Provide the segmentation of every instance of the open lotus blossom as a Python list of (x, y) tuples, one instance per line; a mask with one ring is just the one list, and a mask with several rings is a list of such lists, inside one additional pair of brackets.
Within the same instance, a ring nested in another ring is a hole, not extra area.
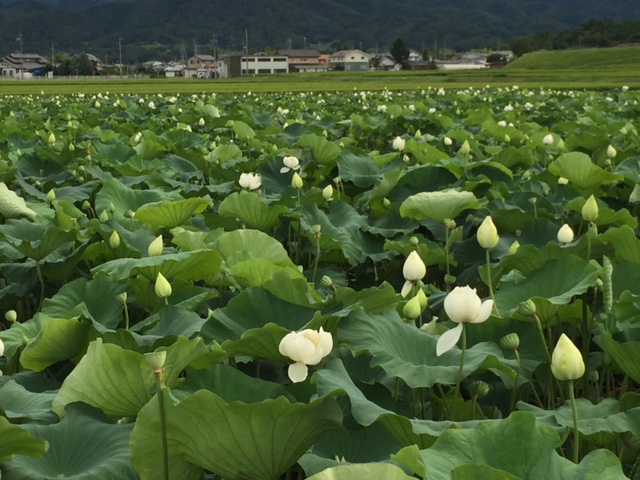
[(255, 190), (260, 188), (262, 182), (261, 175), (254, 173), (243, 173), (240, 175), (239, 182), (240, 186), (249, 190)]
[(300, 169), (299, 159), (297, 157), (293, 156), (285, 156), (283, 159), (283, 164), (284, 166), (280, 169), (280, 173), (286, 173), (292, 170), (295, 171)]
[(412, 251), (404, 262), (403, 269), (403, 275), (406, 280), (401, 291), (402, 297), (406, 297), (412, 289), (413, 285), (422, 279), (426, 274), (426, 267), (420, 256), (416, 251)]
[(459, 325), (441, 335), (437, 342), (436, 349), (437, 356), (441, 355), (453, 348), (458, 341), (462, 333), (463, 323), (484, 323), (489, 317), (493, 308), (493, 301), (489, 300), (481, 301), (475, 290), (466, 285), (465, 287), (456, 287), (445, 297), (444, 304), (445, 311), (451, 320)]
[(559, 380), (575, 380), (580, 378), (584, 375), (585, 369), (585, 365), (580, 351), (570, 339), (563, 333), (560, 337), (552, 353), (551, 362), (551, 369), (554, 376)]
[(282, 355), (290, 358), (295, 362), (288, 367), (288, 375), (292, 382), (296, 383), (304, 381), (307, 377), (308, 373), (308, 365), (316, 365), (326, 356), (330, 353), (333, 347), (333, 340), (331, 334), (324, 331), (321, 326), (319, 331), (308, 329), (303, 330), (299, 332), (290, 332), (282, 339), (279, 345), (279, 351)]

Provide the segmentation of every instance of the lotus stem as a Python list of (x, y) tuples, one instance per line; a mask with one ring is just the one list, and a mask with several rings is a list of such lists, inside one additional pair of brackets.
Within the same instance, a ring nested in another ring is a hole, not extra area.
[(168, 446), (166, 420), (163, 391), (164, 385), (162, 379), (163, 372), (162, 369), (158, 369), (154, 372), (156, 380), (160, 417), (161, 434), (163, 451), (163, 480), (170, 480), (169, 473)]
[(128, 310), (128, 306), (126, 301), (124, 301), (123, 304), (125, 319), (125, 330), (129, 330), (130, 324), (130, 318)]
[(490, 297), (493, 302), (493, 307), (497, 316), (501, 316), (500, 315), (496, 302), (492, 285), (491, 273), (491, 269), (489, 249), (485, 249), (486, 257), (487, 282), (489, 289)]
[(321, 251), (320, 244), (320, 236), (318, 233), (316, 236), (317, 245), (316, 243), (316, 257), (314, 262), (314, 266), (312, 278), (312, 282), (315, 284), (320, 255)]
[(573, 449), (573, 459), (574, 463), (579, 464), (579, 439), (578, 420), (577, 409), (574, 391), (574, 384), (573, 380), (569, 380), (569, 394), (572, 412), (574, 432)]
[[(466, 323), (462, 322), (462, 334), (461, 332), (462, 341), (461, 356), (460, 363), (457, 380), (455, 391), (458, 392), (461, 386), (463, 374), (463, 369), (466, 350), (466, 335), (465, 324)], [(455, 420), (454, 419), (455, 410), (457, 402), (457, 397), (454, 400), (454, 405), (452, 411), (452, 416), (451, 420)]]
[(509, 412), (513, 412), (515, 407), (516, 399), (516, 395), (517, 385), (519, 378), (519, 374), (521, 366), (521, 361), (519, 353), (516, 347), (513, 350), (517, 361), (517, 365), (516, 376), (514, 382), (510, 400), (510, 408)]
[(38, 308), (39, 312), (42, 308), (45, 292), (45, 285), (43, 276), (40, 263), (39, 260), (36, 260), (36, 270), (40, 285), (40, 296)]
[(450, 247), (449, 243), (450, 237), (449, 229), (445, 224), (445, 252), (446, 270), (446, 274), (450, 276), (450, 259), (449, 257), (450, 253), (449, 251)]

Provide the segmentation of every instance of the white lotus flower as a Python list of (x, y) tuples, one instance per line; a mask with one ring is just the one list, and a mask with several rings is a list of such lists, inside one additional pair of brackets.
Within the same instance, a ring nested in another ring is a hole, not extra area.
[(148, 248), (148, 254), (150, 257), (153, 256), (158, 256), (162, 254), (163, 250), (163, 239), (162, 235), (159, 235), (151, 242)]
[(162, 274), (163, 273), (158, 272), (154, 288), (157, 296), (161, 298), (165, 298), (170, 296), (172, 292), (172, 288), (170, 283), (168, 281)]
[(295, 171), (300, 169), (299, 159), (297, 157), (293, 156), (285, 156), (283, 159), (284, 168), (283, 166), (280, 170), (280, 173), (286, 173), (292, 170)]
[(611, 145), (609, 145), (607, 149), (607, 157), (611, 159), (615, 158), (617, 154), (616, 148)]
[(437, 342), (436, 349), (437, 356), (441, 355), (453, 348), (459, 339), (462, 333), (463, 323), (484, 323), (489, 317), (493, 308), (493, 301), (489, 300), (481, 301), (475, 290), (466, 285), (465, 287), (457, 287), (446, 296), (444, 302), (444, 308), (446, 313), (453, 322), (458, 323), (456, 327), (448, 331), (441, 335)]
[(260, 188), (262, 180), (260, 175), (255, 173), (243, 173), (240, 175), (239, 182), (240, 186), (249, 190), (255, 190)]
[(333, 188), (331, 184), (328, 185), (322, 189), (322, 195), (325, 200), (330, 201), (333, 199)]
[(574, 233), (570, 226), (568, 224), (564, 224), (559, 230), (557, 234), (557, 238), (560, 243), (567, 244), (572, 242), (574, 237)]
[(397, 135), (393, 141), (392, 146), (393, 150), (402, 151), (405, 147), (405, 141), (402, 137), (398, 136)]
[(552, 134), (550, 133), (546, 135), (545, 136), (543, 139), (543, 144), (546, 145), (551, 145), (554, 143), (554, 139)]
[(279, 351), (282, 355), (290, 358), (295, 362), (288, 367), (288, 375), (292, 382), (296, 383), (304, 381), (307, 377), (308, 373), (307, 365), (316, 365), (326, 356), (330, 353), (333, 347), (333, 341), (331, 333), (325, 332), (321, 326), (318, 332), (309, 328), (298, 332), (290, 332), (282, 339), (279, 345)]
[(453, 142), (452, 143), (452, 139), (448, 137), (444, 137), (443, 142), (445, 146), (451, 146)]
[(560, 337), (552, 353), (551, 362), (551, 369), (554, 376), (559, 380), (575, 380), (580, 378), (584, 375), (585, 369), (585, 365), (580, 351), (570, 339), (563, 333)]
[(478, 229), (477, 234), (477, 238), (478, 242), (483, 248), (488, 249), (492, 249), (497, 245), (499, 241), (499, 237), (497, 229), (492, 220), (491, 216), (487, 216), (482, 223)]
[(503, 128), (507, 126), (507, 123), (503, 120), (502, 120), (498, 122), (498, 125)]
[(420, 256), (416, 251), (412, 251), (406, 259), (403, 266), (403, 275), (406, 279), (401, 291), (401, 295), (403, 298), (407, 296), (411, 290), (413, 285), (414, 284), (422, 279), (426, 274), (426, 267)]

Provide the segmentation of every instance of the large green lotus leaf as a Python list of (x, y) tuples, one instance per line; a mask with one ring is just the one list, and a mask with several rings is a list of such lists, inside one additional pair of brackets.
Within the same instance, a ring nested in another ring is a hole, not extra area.
[(397, 185), (386, 195), (392, 203), (400, 203), (412, 195), (424, 192), (439, 190), (444, 185), (450, 185), (456, 181), (456, 176), (446, 169), (442, 167), (429, 165), (416, 167), (405, 172), (404, 176), (397, 181)]
[(28, 390), (22, 385), (13, 380), (9, 380), (0, 390), (0, 404), (4, 411), (4, 415), (15, 423), (24, 423), (30, 421), (47, 424), (56, 422), (58, 418), (51, 410), (52, 402), (56, 394), (54, 391), (34, 392)]
[(150, 224), (157, 228), (172, 228), (184, 224), (191, 216), (200, 214), (207, 208), (211, 206), (211, 202), (201, 198), (189, 198), (173, 201), (167, 200), (155, 203), (149, 203), (142, 206), (135, 211), (135, 219), (142, 222)]
[(41, 371), (59, 361), (70, 359), (79, 355), (84, 351), (90, 326), (89, 322), (63, 318), (52, 318), (42, 314), (36, 314), (40, 317), (40, 333), (26, 345), (20, 357), (20, 362), (23, 367), (35, 371)]
[(175, 305), (167, 305), (159, 311), (158, 322), (154, 327), (144, 331), (145, 335), (149, 335), (167, 338), (173, 336), (180, 336), (190, 338), (197, 334), (207, 320), (191, 309), (181, 308)]
[(125, 285), (116, 281), (110, 277), (102, 275), (90, 280), (82, 278), (76, 279), (62, 286), (53, 297), (44, 301), (42, 312), (51, 317), (70, 318), (83, 315), (92, 320), (94, 327), (100, 331), (115, 330), (123, 319), (123, 310), (122, 303), (116, 299), (117, 295), (125, 291)]
[(609, 229), (598, 237), (598, 239), (605, 243), (610, 243), (614, 246), (616, 253), (616, 260), (626, 260), (640, 265), (640, 240), (636, 236), (634, 229), (628, 226), (621, 226), (623, 227)]
[(242, 121), (238, 120), (233, 120), (229, 122), (239, 140), (246, 141), (255, 138), (256, 134), (254, 130), (246, 123)]
[(368, 464), (358, 464), (338, 466), (327, 469), (308, 478), (308, 480), (343, 480), (366, 479), (405, 480), (409, 480), (415, 478), (406, 474), (403, 470), (396, 466), (391, 464), (381, 463), (372, 463)]
[(281, 243), (267, 234), (258, 230), (244, 229), (224, 233), (218, 238), (217, 247), (224, 260), (226, 260), (237, 252), (248, 252), (251, 257), (256, 258), (263, 258), (269, 260), (279, 266), (296, 268), (295, 264), (291, 261), (286, 250), (284, 248)]
[(376, 423), (371, 426), (354, 430), (329, 431), (316, 441), (311, 451), (300, 458), (298, 462), (305, 471), (307, 476), (313, 475), (325, 469), (341, 465), (343, 461), (354, 463), (388, 462), (391, 455), (397, 452), (400, 447), (384, 428), (380, 424)]
[(296, 144), (301, 147), (310, 148), (313, 154), (314, 159), (318, 164), (323, 165), (334, 162), (341, 155), (341, 150), (339, 146), (318, 135), (308, 133), (303, 135), (297, 140)]
[(43, 223), (35, 224), (26, 219), (8, 219), (4, 225), (0, 225), (0, 233), (11, 246), (24, 255), (37, 261), (42, 260), (64, 244), (73, 241), (77, 238), (78, 234), (77, 230), (64, 230), (54, 225), (48, 225)]
[(570, 152), (560, 156), (559, 158), (551, 163), (548, 168), (551, 173), (560, 177), (567, 178), (572, 186), (576, 188), (586, 195), (589, 195), (597, 191), (601, 186), (609, 184), (615, 181), (621, 181), (624, 179), (623, 175), (610, 173), (593, 163), (591, 159), (587, 154), (580, 152)]
[(66, 405), (70, 403), (80, 401), (101, 409), (109, 416), (118, 417), (135, 417), (140, 409), (151, 399), (151, 390), (155, 384), (155, 378), (152, 370), (145, 360), (142, 354), (124, 349), (115, 345), (103, 343), (100, 338), (89, 344), (87, 352), (78, 364), (65, 380), (58, 394), (53, 403), (53, 410), (62, 417)]
[[(467, 464), (480, 464), (504, 471), (522, 480), (576, 480), (605, 478), (614, 480), (626, 478), (623, 473), (618, 458), (609, 450), (597, 450), (590, 453), (577, 465), (559, 455), (555, 450), (562, 445), (562, 440), (552, 428), (536, 421), (536, 416), (528, 412), (514, 412), (505, 420), (480, 423), (472, 429), (451, 429), (443, 433), (429, 449), (417, 451), (413, 449), (405, 448), (392, 458), (410, 468), (418, 462), (422, 464), (421, 469), (429, 480), (450, 480), (452, 470), (459, 466)], [(527, 439), (522, 441), (505, 441), (505, 439)]]
[(504, 256), (498, 264), (498, 268), (507, 270), (515, 270), (526, 276), (543, 266), (548, 261), (567, 254), (557, 243), (550, 243), (542, 248), (537, 248), (532, 245), (521, 245), (514, 254)]
[(47, 448), (46, 442), (40, 438), (33, 437), (26, 429), (11, 425), (5, 417), (0, 416), (0, 462), (8, 462), (15, 455), (22, 455), (36, 457), (40, 457), (46, 452)]
[(306, 278), (295, 275), (292, 276), (288, 270), (283, 272), (277, 272), (267, 281), (262, 284), (262, 287), (278, 298), (294, 304), (306, 307), (310, 305), (311, 293)]
[(345, 152), (340, 157), (338, 161), (338, 171), (340, 176), (343, 181), (352, 183), (359, 187), (366, 188), (371, 187), (379, 181), (383, 173), (376, 165), (370, 156), (358, 156)]
[(181, 198), (179, 192), (165, 192), (158, 189), (147, 189), (135, 190), (128, 187), (121, 182), (115, 179), (105, 181), (100, 191), (96, 194), (95, 207), (96, 213), (99, 214), (103, 211), (109, 211), (112, 204), (115, 208), (113, 214), (115, 218), (123, 219), (126, 213), (130, 211), (136, 212), (141, 206), (150, 203), (161, 202), (165, 200), (177, 200)]
[(250, 228), (265, 231), (274, 227), (281, 222), (280, 217), (283, 213), (288, 212), (288, 208), (283, 206), (270, 206), (263, 202), (257, 194), (253, 192), (235, 192), (223, 200), (220, 204), (218, 210), (218, 214), (224, 217), (236, 218)]
[(621, 370), (636, 382), (640, 383), (640, 342), (634, 341), (627, 341), (623, 343), (617, 342), (608, 332), (604, 332), (601, 336), (603, 350), (610, 355)]
[[(413, 325), (404, 322), (394, 310), (378, 314), (370, 314), (360, 311), (355, 311), (340, 321), (339, 340), (344, 342), (355, 352), (368, 351), (372, 357), (371, 366), (379, 366), (391, 377), (398, 377), (405, 381), (411, 388), (432, 387), (436, 384), (456, 384), (458, 375), (461, 351), (455, 348), (440, 356), (436, 355), (437, 336), (429, 334), (418, 329)], [(506, 359), (498, 346), (493, 341), (475, 345), (466, 351), (462, 378), (480, 369), (487, 369), (508, 377), (512, 382), (517, 365), (514, 359)], [(477, 325), (467, 325), (469, 329)]]
[(504, 471), (500, 469), (496, 469), (486, 465), (480, 464), (467, 464), (465, 465), (461, 465), (455, 468), (451, 472), (451, 480), (475, 480), (479, 479), (486, 480), (519, 480), (521, 478)]
[(442, 160), (449, 158), (449, 156), (445, 153), (428, 143), (420, 143), (413, 139), (411, 139), (406, 142), (404, 152), (413, 154), (420, 164), (434, 164)]
[(229, 274), (235, 279), (242, 288), (247, 288), (261, 285), (273, 278), (275, 274), (282, 275), (286, 275), (292, 279), (305, 279), (304, 275), (297, 269), (278, 265), (267, 259), (261, 258), (253, 258), (247, 260), (234, 263), (229, 270)]
[(3, 466), (2, 478), (12, 480), (30, 480), (34, 479), (51, 480), (63, 479), (86, 480), (98, 479), (111, 480), (136, 480), (138, 476), (130, 462), (129, 439), (134, 424), (114, 424), (99, 411), (83, 404), (75, 404), (67, 407), (67, 414), (61, 422), (51, 425), (30, 425), (24, 426), (30, 433), (48, 443), (49, 449), (41, 458), (35, 459), (19, 455)]
[(294, 402), (294, 397), (280, 384), (249, 376), (237, 369), (225, 364), (212, 365), (205, 369), (189, 371), (185, 381), (180, 385), (179, 390), (171, 391), (176, 397), (183, 398), (202, 389), (211, 391), (220, 397), (228, 404), (238, 401), (246, 403), (258, 403), (266, 399), (276, 399), (283, 396)]
[[(125, 416), (134, 417), (140, 409), (151, 398), (155, 383), (153, 371), (141, 353), (123, 349), (117, 345), (106, 344), (99, 338), (90, 344), (86, 354), (65, 380), (53, 404), (53, 410), (61, 416), (66, 405), (73, 402), (80, 401), (101, 409), (108, 415), (119, 417)], [(191, 340), (181, 337), (173, 345), (158, 349), (167, 351), (165, 363), (165, 381), (167, 385), (174, 386), (178, 383), (180, 374), (187, 365), (208, 351), (201, 338)]]
[[(633, 408), (622, 412), (619, 400), (610, 398), (604, 399), (595, 405), (587, 399), (580, 398), (575, 401), (578, 414), (578, 431), (584, 435), (590, 435), (602, 432), (611, 433), (621, 433), (630, 432), (635, 435), (640, 435), (640, 407)], [(573, 428), (572, 408), (569, 402), (555, 410), (546, 410), (520, 401), (516, 407), (521, 411), (528, 411), (535, 414), (538, 421), (550, 426), (562, 434), (566, 428)]]
[(385, 281), (380, 286), (376, 287), (365, 288), (360, 290), (355, 290), (348, 287), (339, 287), (336, 291), (336, 299), (342, 303), (346, 307), (357, 304), (361, 306), (365, 311), (373, 313), (379, 313), (388, 310), (395, 309), (398, 301), (398, 294), (391, 284)]
[(233, 144), (224, 144), (216, 147), (211, 154), (211, 159), (213, 162), (223, 164), (235, 159), (241, 158), (243, 155), (242, 151), (237, 145)]
[(201, 334), (206, 342), (217, 341), (221, 343), (227, 340), (240, 340), (244, 333), (252, 329), (259, 329), (270, 323), (274, 323), (290, 331), (302, 329), (306, 324), (312, 320), (316, 310), (292, 303), (275, 296), (264, 288), (256, 287), (241, 291), (237, 296), (231, 299), (227, 306), (214, 310), (212, 316), (202, 329)]
[(497, 306), (501, 314), (505, 315), (514, 311), (521, 302), (538, 297), (544, 298), (553, 304), (561, 305), (570, 303), (573, 296), (582, 294), (595, 284), (598, 277), (598, 269), (591, 264), (573, 255), (567, 255), (547, 261), (542, 267), (531, 272), (526, 279), (511, 283), (504, 282), (495, 296)]
[(15, 355), (19, 348), (25, 346), (28, 342), (37, 337), (41, 330), (41, 321), (46, 318), (46, 316), (40, 315), (35, 315), (34, 317), (26, 321), (13, 323), (9, 329), (0, 331), (0, 338), (3, 342), (5, 347), (4, 354), (8, 359)]
[(112, 280), (123, 280), (138, 274), (142, 275), (154, 283), (158, 273), (162, 273), (168, 280), (174, 278), (191, 281), (203, 280), (213, 276), (220, 272), (221, 258), (217, 251), (212, 249), (192, 251), (139, 258), (122, 258), (109, 261), (92, 269), (92, 273), (96, 276), (101, 273), (108, 275)]
[[(275, 480), (298, 460), (324, 431), (341, 426), (342, 413), (334, 399), (328, 398), (317, 399), (309, 404), (296, 403), (292, 404), (285, 398), (270, 399), (254, 404), (235, 402), (229, 404), (212, 392), (202, 390), (174, 405), (168, 389), (163, 388), (159, 394), (163, 396), (164, 409), (166, 413), (170, 477), (188, 480), (200, 478), (201, 470), (193, 469), (193, 464), (231, 480), (239, 480), (249, 478), (253, 480)], [(156, 479), (160, 472), (158, 459), (162, 457), (162, 444), (159, 432), (159, 403), (157, 396), (140, 411), (131, 438), (132, 461), (143, 480)]]
[(426, 218), (433, 220), (439, 223), (444, 223), (444, 219), (454, 219), (464, 211), (470, 209), (478, 209), (481, 205), (477, 198), (471, 192), (451, 190), (444, 191), (424, 192), (413, 195), (406, 199), (400, 207), (400, 213), (402, 217), (409, 217), (420, 221)]

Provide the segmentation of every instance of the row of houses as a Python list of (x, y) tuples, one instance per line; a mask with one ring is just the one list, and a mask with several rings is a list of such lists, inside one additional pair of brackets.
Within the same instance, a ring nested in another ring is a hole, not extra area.
[[(184, 62), (163, 63), (158, 61), (146, 62), (143, 66), (159, 75), (170, 77), (199, 78), (228, 78), (266, 74), (288, 73), (323, 72), (331, 70), (354, 71), (365, 71), (373, 68), (383, 70), (400, 69), (389, 53), (371, 55), (358, 49), (341, 50), (331, 54), (322, 54), (316, 50), (304, 49), (286, 49), (278, 51), (275, 55), (260, 54), (250, 55), (225, 55), (217, 58), (211, 55), (202, 54), (192, 56)], [(0, 75), (4, 77), (24, 78), (45, 75), (48, 61), (45, 57), (30, 53), (12, 53), (0, 59)], [(475, 54), (447, 61), (441, 61), (430, 59), (425, 60), (419, 52), (410, 49), (408, 63), (411, 69), (442, 68), (487, 68), (487, 55)], [(95, 74), (100, 74), (103, 68), (102, 61), (93, 55), (86, 54), (93, 66)]]

